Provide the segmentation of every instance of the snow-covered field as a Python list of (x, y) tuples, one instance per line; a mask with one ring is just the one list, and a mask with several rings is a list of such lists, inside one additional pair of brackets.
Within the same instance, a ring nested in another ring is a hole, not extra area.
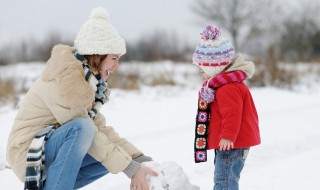
[[(262, 144), (251, 149), (240, 181), (240, 188), (246, 190), (285, 190), (318, 189), (318, 179), (320, 179), (320, 146), (320, 97), (320, 90), (309, 91), (304, 89), (301, 93), (268, 87), (264, 88), (251, 88), (252, 93), (259, 115)], [(136, 91), (126, 91), (114, 89), (111, 95), (111, 101), (102, 108), (108, 123), (116, 128), (119, 133), (133, 143), (147, 155), (152, 157), (157, 162), (173, 161), (179, 164), (190, 178), (191, 183), (199, 186), (203, 190), (213, 189), (213, 163), (214, 155), (213, 151), (209, 152), (209, 160), (205, 163), (197, 164), (193, 163), (193, 151), (194, 127), (197, 99), (197, 89), (193, 86), (170, 86), (144, 87)], [(10, 169), (4, 169), (5, 162), (5, 151), (8, 135), (17, 110), (9, 106), (0, 107), (0, 125), (1, 129), (0, 138), (0, 175), (1, 189), (23, 189), (23, 184), (19, 182)], [(124, 190), (129, 189), (130, 180), (123, 174), (114, 175), (110, 174), (82, 189), (89, 190)], [(313, 89), (320, 88), (316, 84)], [(35, 73), (38, 69), (34, 67)]]

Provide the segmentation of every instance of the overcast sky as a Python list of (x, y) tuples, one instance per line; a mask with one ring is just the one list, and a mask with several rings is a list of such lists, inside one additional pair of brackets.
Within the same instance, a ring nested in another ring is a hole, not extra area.
[(185, 39), (191, 45), (199, 41), (199, 33), (203, 26), (195, 24), (197, 16), (189, 10), (193, 0), (98, 0), (77, 0), (75, 1), (67, 0), (0, 0), (0, 47), (9, 43), (16, 43), (24, 39), (42, 39), (49, 33), (53, 31), (58, 32), (65, 38), (74, 39), (83, 23), (87, 20), (92, 9), (98, 6), (102, 6), (108, 10), (110, 21), (123, 37), (128, 41), (133, 41), (139, 38), (144, 34), (150, 34), (157, 30), (163, 30), (169, 32), (174, 32), (179, 35), (179, 39)]

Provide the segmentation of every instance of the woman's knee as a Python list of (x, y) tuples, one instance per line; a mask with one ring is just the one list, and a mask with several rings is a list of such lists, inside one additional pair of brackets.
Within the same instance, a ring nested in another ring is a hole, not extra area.
[(95, 126), (92, 120), (87, 118), (76, 118), (71, 121), (74, 129), (82, 134), (81, 136), (85, 136), (86, 139), (93, 139), (95, 134)]

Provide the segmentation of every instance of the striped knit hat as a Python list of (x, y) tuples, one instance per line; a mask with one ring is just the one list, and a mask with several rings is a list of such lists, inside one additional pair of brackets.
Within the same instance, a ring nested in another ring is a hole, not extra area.
[(220, 35), (220, 29), (218, 26), (214, 26), (208, 25), (201, 34), (201, 40), (199, 45), (197, 45), (193, 55), (193, 63), (201, 68), (205, 73), (211, 77), (214, 77), (218, 75), (229, 65), (231, 61), (234, 57), (234, 49), (231, 43)]

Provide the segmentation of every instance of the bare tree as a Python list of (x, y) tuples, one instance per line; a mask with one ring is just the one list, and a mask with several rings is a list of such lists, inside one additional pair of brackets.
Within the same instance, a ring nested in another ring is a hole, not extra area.
[(147, 62), (163, 60), (168, 59), (175, 61), (179, 61), (184, 60), (184, 56), (187, 49), (186, 45), (182, 43), (178, 36), (174, 33), (169, 33), (165, 31), (161, 30), (156, 30), (158, 31), (148, 34), (144, 34), (137, 42), (133, 43), (127, 43), (127, 53), (125, 56), (125, 61), (134, 60), (147, 61)]
[(292, 16), (288, 17), (283, 23), (283, 29), (281, 39), (279, 40), (279, 44), (281, 48), (282, 58), (291, 61), (311, 61), (312, 58), (320, 56), (320, 21), (320, 11), (319, 13), (320, 6), (320, 2), (313, 0), (306, 0), (298, 4), (299, 9), (293, 10), (291, 14)]
[(2, 65), (6, 65), (10, 63), (10, 60), (8, 55), (8, 51), (3, 48), (1, 48), (0, 51), (0, 66)]
[(33, 60), (42, 61), (46, 61), (50, 58), (52, 49), (55, 45), (59, 44), (72, 45), (72, 43), (69, 39), (65, 40), (63, 39), (61, 34), (60, 33), (56, 31), (51, 31), (42, 42), (39, 42), (35, 44), (31, 44), (32, 46), (33, 51), (33, 55), (32, 56)]
[(215, 24), (218, 24), (222, 27), (229, 31), (233, 41), (235, 49), (238, 50), (239, 46), (239, 37), (240, 33), (246, 31), (247, 34), (252, 30), (259, 31), (268, 26), (274, 19), (273, 15), (279, 15), (279, 11), (276, 10), (277, 8), (273, 2), (275, 0), (195, 0), (191, 7), (192, 11), (196, 14), (203, 20), (207, 21), (211, 21)]

